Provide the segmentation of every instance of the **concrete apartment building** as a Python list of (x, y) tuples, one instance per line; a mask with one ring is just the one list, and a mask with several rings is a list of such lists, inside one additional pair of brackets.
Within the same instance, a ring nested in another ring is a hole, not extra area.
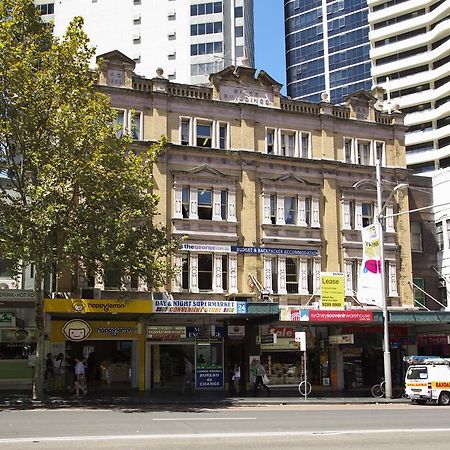
[(220, 70), (227, 65), (240, 64), (245, 58), (254, 66), (253, 27), (253, 0), (223, 0), (219, 1), (195, 0), (65, 0), (56, 1), (35, 0), (36, 5), (40, 8), (43, 20), (54, 22), (54, 31), (57, 36), (62, 36), (73, 16), (82, 16), (85, 21), (85, 29), (92, 45), (96, 47), (98, 55), (117, 49), (128, 55), (136, 64), (136, 73), (146, 77), (151, 77), (160, 66), (170, 80), (182, 83), (197, 84), (207, 84), (209, 74)]

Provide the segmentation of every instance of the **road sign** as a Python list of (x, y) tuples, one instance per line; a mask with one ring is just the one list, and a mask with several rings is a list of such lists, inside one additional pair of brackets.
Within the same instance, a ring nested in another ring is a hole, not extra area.
[(295, 332), (294, 340), (299, 343), (300, 351), (306, 351), (306, 332)]

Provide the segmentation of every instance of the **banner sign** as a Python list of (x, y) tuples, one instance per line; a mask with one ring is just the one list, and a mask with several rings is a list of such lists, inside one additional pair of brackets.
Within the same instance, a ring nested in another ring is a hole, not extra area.
[(303, 309), (299, 306), (280, 306), (280, 321), (301, 322), (313, 321), (320, 322), (373, 322), (373, 312), (362, 310), (357, 311), (353, 310), (344, 311), (340, 310), (325, 310)]
[(196, 374), (195, 381), (197, 389), (206, 389), (223, 388), (224, 384), (223, 369), (221, 368), (213, 368), (209, 369), (196, 369)]
[(309, 321), (332, 322), (369, 322), (373, 321), (373, 311), (333, 311), (329, 310), (325, 311), (317, 310), (309, 310)]
[(16, 301), (31, 302), (35, 302), (36, 298), (35, 291), (33, 290), (11, 289), (0, 289), (0, 301)]
[(111, 313), (116, 314), (139, 313), (152, 313), (152, 304), (150, 300), (130, 300), (112, 299), (108, 300), (104, 299), (47, 299), (44, 300), (44, 311), (48, 313), (79, 313), (83, 314), (88, 313)]
[(153, 313), (180, 314), (237, 314), (245, 314), (247, 311), (247, 303), (243, 302), (219, 300), (159, 300), (153, 299)]
[(273, 254), (284, 255), (307, 256), (319, 256), (318, 250), (312, 249), (292, 249), (278, 248), (256, 247), (231, 246), (231, 251), (234, 252), (246, 254)]
[(139, 339), (141, 335), (139, 329), (138, 323), (134, 321), (91, 321), (79, 319), (74, 319), (67, 321), (51, 321), (51, 342), (61, 342), (65, 340), (74, 341), (83, 341), (88, 339), (93, 340), (108, 340)]
[(222, 245), (198, 244), (192, 243), (183, 243), (181, 246), (181, 250), (199, 252), (211, 252), (228, 253), (232, 252), (231, 247), (232, 246)]
[(148, 326), (146, 335), (148, 339), (161, 340), (165, 341), (166, 340), (170, 340), (172, 341), (186, 338), (186, 327), (182, 326)]
[(354, 344), (354, 335), (352, 334), (348, 334), (344, 335), (333, 335), (329, 336), (328, 340), (330, 344)]
[(382, 299), (381, 276), (384, 276), (383, 271), (384, 270), (381, 266), (381, 250), (377, 225), (373, 224), (362, 229), (363, 259), (358, 279), (357, 298), (359, 303), (382, 307)]
[(344, 309), (345, 305), (345, 281), (343, 273), (327, 272), (321, 272), (321, 307), (325, 309)]

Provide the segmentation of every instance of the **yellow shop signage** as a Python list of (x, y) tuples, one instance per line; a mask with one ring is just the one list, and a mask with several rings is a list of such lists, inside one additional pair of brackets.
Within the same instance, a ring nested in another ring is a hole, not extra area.
[(44, 307), (44, 311), (48, 313), (79, 313), (83, 314), (96, 313), (111, 313), (115, 314), (132, 313), (152, 313), (152, 304), (150, 300), (145, 300), (97, 299), (45, 299)]
[(141, 335), (140, 326), (136, 321), (94, 321), (78, 319), (73, 319), (68, 321), (51, 321), (51, 340), (54, 342), (61, 342), (65, 340), (74, 341), (95, 340), (128, 339), (139, 339)]

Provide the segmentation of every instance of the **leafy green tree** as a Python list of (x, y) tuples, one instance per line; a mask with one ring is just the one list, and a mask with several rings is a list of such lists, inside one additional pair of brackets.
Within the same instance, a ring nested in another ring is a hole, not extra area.
[(88, 68), (93, 52), (83, 31), (81, 18), (74, 19), (62, 40), (53, 37), (50, 27), (42, 22), (31, 0), (3, 0), (0, 4), (0, 235), (0, 253), (2, 258), (15, 262), (17, 268), (33, 263), (35, 267), (36, 319), (38, 335), (35, 397), (41, 397), (43, 392), (44, 319), (43, 311), (44, 283), (51, 273), (67, 270), (76, 271), (81, 267), (88, 273), (101, 273), (106, 266), (113, 265), (120, 273), (142, 277), (152, 288), (162, 284), (171, 275), (170, 256), (179, 243), (168, 239), (166, 229), (156, 224), (158, 197), (152, 193), (152, 168), (159, 151), (166, 143), (162, 140), (149, 149), (132, 147), (130, 136), (118, 137), (112, 125), (115, 116), (107, 97), (95, 88), (96, 73)]

